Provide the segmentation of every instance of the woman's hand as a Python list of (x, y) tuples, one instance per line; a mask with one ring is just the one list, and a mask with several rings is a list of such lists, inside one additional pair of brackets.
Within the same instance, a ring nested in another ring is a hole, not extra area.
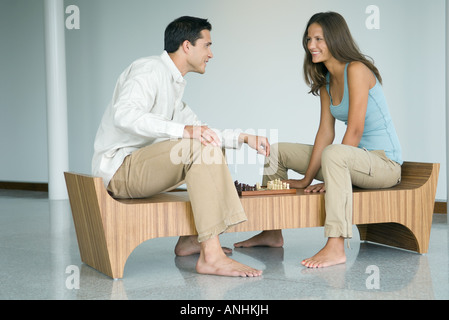
[(307, 193), (320, 193), (325, 192), (325, 185), (324, 183), (320, 183), (318, 184), (312, 185), (304, 189), (306, 190), (303, 190)]
[(294, 179), (290, 179), (288, 180), (284, 180), (281, 182), (285, 182), (289, 184), (290, 188), (299, 189), (303, 189), (307, 188), (310, 184), (309, 182), (304, 179), (300, 179), (298, 180)]
[(292, 188), (299, 189), (304, 189), (304, 192), (309, 193), (316, 193), (321, 192), (319, 193), (325, 192), (325, 184), (323, 183), (316, 184), (314, 185), (310, 185), (310, 184), (307, 180), (303, 179), (297, 180), (291, 179), (289, 180), (283, 180), (283, 182), (285, 182), (289, 184), (291, 189)]

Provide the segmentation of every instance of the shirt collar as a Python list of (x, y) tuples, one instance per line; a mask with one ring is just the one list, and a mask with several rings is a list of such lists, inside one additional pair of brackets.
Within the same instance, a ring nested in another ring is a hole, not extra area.
[(168, 54), (167, 51), (164, 50), (162, 54), (161, 53), (161, 58), (163, 62), (168, 68), (172, 75), (174, 80), (178, 83), (185, 84), (186, 81), (185, 80), (181, 73), (174, 63), (173, 61)]

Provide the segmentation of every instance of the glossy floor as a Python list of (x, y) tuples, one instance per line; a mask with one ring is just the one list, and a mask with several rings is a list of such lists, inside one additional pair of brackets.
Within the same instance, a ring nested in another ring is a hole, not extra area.
[[(82, 263), (80, 258), (68, 201), (49, 201), (46, 193), (0, 190), (0, 299), (161, 299), (165, 300), (240, 299), (286, 300), (303, 299), (449, 299), (449, 230), (445, 215), (434, 215), (429, 252), (423, 255), (368, 243), (360, 243), (356, 228), (347, 253), (348, 262), (344, 265), (323, 269), (306, 269), (300, 265), (301, 259), (312, 255), (324, 245), (323, 228), (284, 230), (285, 246), (279, 249), (267, 248), (235, 249), (232, 258), (265, 271), (261, 278), (234, 278), (200, 275), (195, 272), (196, 256), (178, 258), (172, 253), (177, 238), (153, 239), (139, 246), (130, 256), (125, 267), (124, 279), (115, 281)], [(231, 233), (221, 236), (221, 241), (224, 246), (232, 247), (234, 243), (255, 233)]]

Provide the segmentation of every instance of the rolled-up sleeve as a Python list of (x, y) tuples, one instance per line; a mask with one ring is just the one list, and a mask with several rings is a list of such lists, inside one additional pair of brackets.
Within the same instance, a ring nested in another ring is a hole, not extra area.
[(222, 130), (216, 129), (212, 129), (218, 136), (220, 138), (222, 145), (222, 147), (229, 149), (240, 149), (243, 143), (243, 142), (239, 140), (239, 137), (242, 132), (242, 130), (238, 129), (228, 129)]

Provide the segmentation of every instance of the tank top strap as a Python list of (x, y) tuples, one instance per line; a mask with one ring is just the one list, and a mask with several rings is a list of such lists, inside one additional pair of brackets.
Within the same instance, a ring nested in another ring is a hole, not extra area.
[[(347, 71), (349, 63), (348, 62), (345, 66), (344, 75), (344, 91), (341, 104), (347, 97), (348, 99), (348, 88)], [(330, 73), (328, 72), (326, 76), (326, 89), (330, 98), (331, 104), (333, 106), (334, 106), (332, 97), (330, 91)]]

